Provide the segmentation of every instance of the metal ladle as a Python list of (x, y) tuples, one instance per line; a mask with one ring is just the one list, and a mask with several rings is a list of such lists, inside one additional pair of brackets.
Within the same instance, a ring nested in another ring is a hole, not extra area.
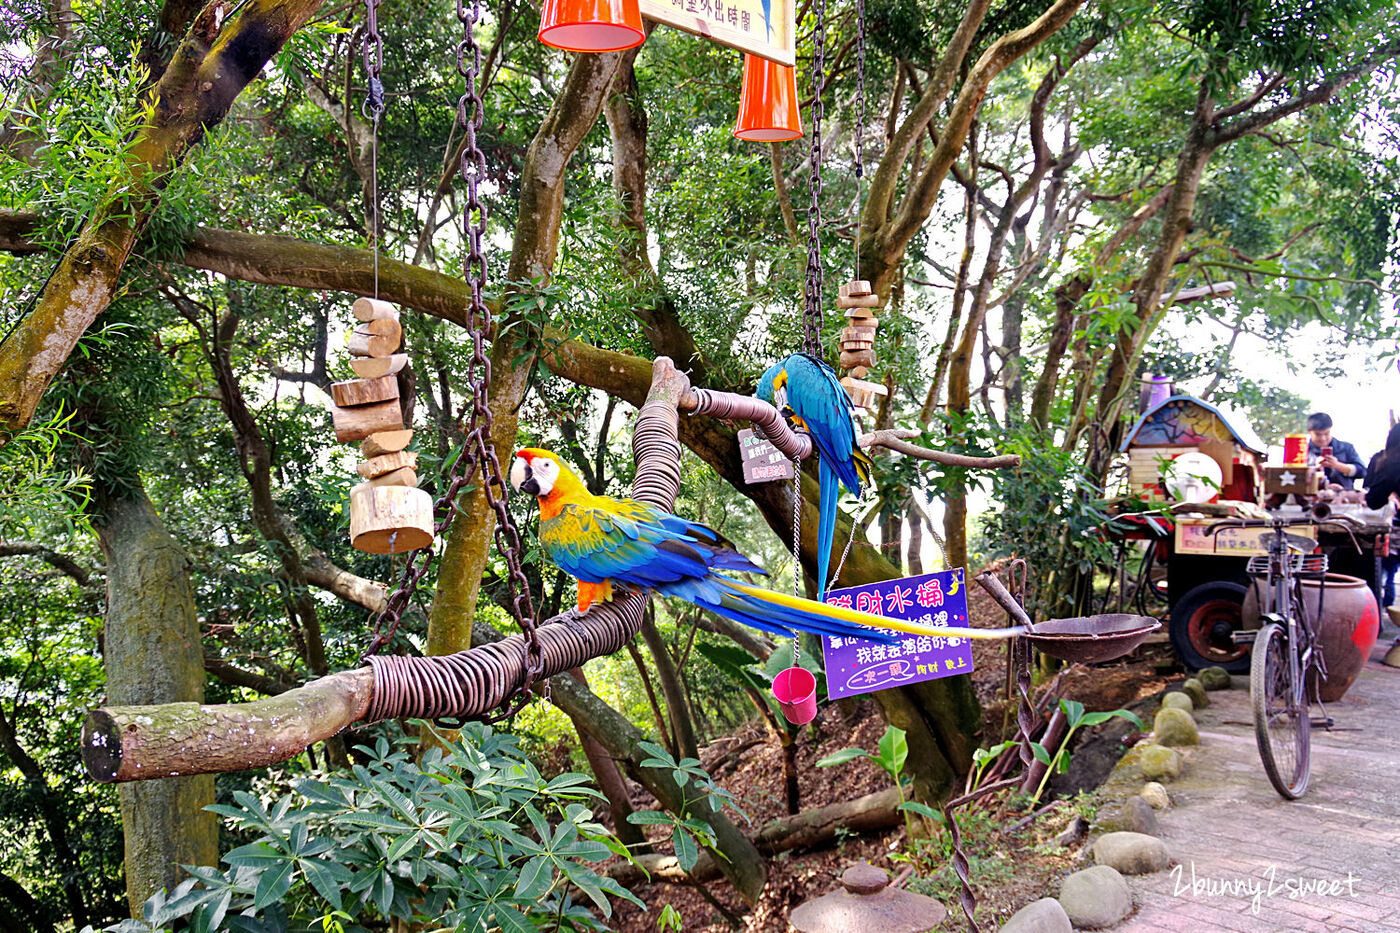
[(1151, 617), (1119, 613), (1051, 620), (1040, 624), (1035, 623), (992, 571), (984, 571), (975, 577), (976, 582), (1017, 622), (1026, 627), (1024, 638), (1044, 653), (1066, 662), (1097, 663), (1112, 660), (1129, 653), (1162, 625), (1160, 621)]

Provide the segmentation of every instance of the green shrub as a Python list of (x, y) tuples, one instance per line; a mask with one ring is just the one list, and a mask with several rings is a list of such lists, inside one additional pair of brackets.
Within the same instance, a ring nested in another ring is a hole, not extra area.
[(296, 780), (291, 791), (266, 801), (242, 790), (234, 795), (237, 805), (210, 807), (238, 827), (259, 837), (225, 854), (226, 869), (189, 867), (192, 876), (168, 895), (163, 892), (145, 902), (142, 918), (105, 928), (116, 933), (148, 933), (180, 928), (196, 932), (230, 930), (251, 933), (334, 929), (359, 933), (393, 919), (465, 931), (591, 930), (601, 928), (593, 914), (571, 898), (581, 891), (605, 917), (611, 915), (610, 895), (641, 903), (614, 880), (597, 874), (587, 865), (627, 851), (593, 816), (587, 802), (600, 796), (582, 774), (570, 773), (545, 781), (513, 737), (470, 723), (456, 740), (414, 758), (409, 750), (380, 739), (375, 748), (358, 749), (368, 759), (345, 773)]

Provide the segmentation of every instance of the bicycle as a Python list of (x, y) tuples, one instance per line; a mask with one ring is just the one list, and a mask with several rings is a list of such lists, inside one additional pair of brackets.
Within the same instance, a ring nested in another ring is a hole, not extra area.
[[(1264, 770), (1275, 790), (1285, 799), (1294, 800), (1305, 794), (1310, 780), (1311, 704), (1316, 699), (1316, 687), (1326, 676), (1325, 662), (1303, 602), (1300, 581), (1305, 578), (1322, 578), (1317, 615), (1321, 616), (1328, 562), (1325, 555), (1309, 553), (1317, 547), (1316, 540), (1286, 533), (1288, 527), (1339, 525), (1356, 541), (1351, 527), (1361, 523), (1345, 515), (1326, 518), (1250, 520), (1227, 519), (1209, 528), (1208, 535), (1227, 527), (1271, 527), (1266, 554), (1250, 557), (1246, 573), (1266, 583), (1261, 615), (1262, 625), (1257, 631), (1236, 633), (1237, 641), (1252, 641), (1250, 679), (1250, 692), (1256, 741)], [(1323, 724), (1331, 723), (1323, 708)]]

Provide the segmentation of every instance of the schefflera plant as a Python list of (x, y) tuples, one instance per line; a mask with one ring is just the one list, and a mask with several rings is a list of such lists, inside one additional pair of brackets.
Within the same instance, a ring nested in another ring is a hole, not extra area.
[(597, 873), (589, 865), (628, 851), (593, 815), (589, 804), (600, 796), (584, 774), (568, 773), (546, 780), (522, 751), (515, 737), (468, 723), (455, 741), (439, 735), (440, 745), (413, 757), (410, 740), (357, 748), (366, 761), (343, 773), (294, 780), (290, 791), (267, 801), (242, 790), (234, 794), (235, 804), (211, 806), (236, 829), (258, 837), (224, 855), (225, 869), (189, 866), (190, 877), (168, 895), (163, 892), (147, 901), (142, 917), (105, 928), (116, 933), (149, 933), (174, 929), (203, 933), (220, 930), (260, 933), (305, 930), (369, 931), (394, 921), (465, 931), (503, 930), (507, 933), (603, 929), (595, 914), (573, 898), (581, 892), (604, 917), (611, 917), (613, 896), (645, 906), (615, 880)]

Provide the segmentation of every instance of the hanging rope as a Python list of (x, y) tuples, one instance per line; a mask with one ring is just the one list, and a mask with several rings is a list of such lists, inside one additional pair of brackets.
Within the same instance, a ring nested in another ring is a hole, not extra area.
[(811, 205), (809, 209), (808, 253), (806, 277), (803, 350), (816, 358), (822, 358), (821, 342), (823, 290), (823, 272), (820, 240), (822, 179), (820, 170), (822, 161), (822, 122), (824, 114), (823, 94), (824, 86), (825, 0), (813, 0), (815, 23), (813, 38), (813, 77), (814, 95), (812, 109), (812, 128), (809, 157)]
[[(514, 714), (530, 700), (530, 690), (543, 672), (542, 651), (535, 625), (535, 611), (528, 582), (521, 565), (522, 542), (508, 505), (508, 491), (492, 441), (493, 420), (488, 393), (492, 370), (485, 343), (490, 317), (484, 298), (487, 270), (484, 242), (488, 212), (480, 198), (479, 184), (486, 178), (486, 161), (476, 136), (484, 121), (484, 105), (477, 88), (482, 56), (474, 32), (481, 15), (480, 0), (457, 0), (456, 13), (463, 29), (456, 53), (456, 69), (464, 80), (464, 90), (457, 103), (457, 125), (464, 135), (459, 169), (466, 187), (462, 229), (468, 252), (463, 270), (471, 292), (465, 325), (472, 338), (472, 353), (466, 379), (471, 398), (464, 414), (465, 445), (449, 470), (443, 495), (435, 502), (435, 538), (449, 529), (456, 510), (455, 501), (463, 487), (479, 476), (484, 497), (495, 514), (494, 544), (506, 559), (511, 612), (525, 635), (522, 681), (503, 699), (501, 712), (478, 718), (491, 723)], [(376, 673), (376, 689), (371, 718), (382, 718), (409, 687), (398, 664), (375, 653), (393, 638), (407, 604), (436, 556), (430, 547), (410, 555), (397, 589), (391, 594), (376, 623), (366, 659)], [(460, 694), (445, 678), (435, 691), (441, 715), (450, 715)], [(370, 16), (380, 0), (365, 0)]]

